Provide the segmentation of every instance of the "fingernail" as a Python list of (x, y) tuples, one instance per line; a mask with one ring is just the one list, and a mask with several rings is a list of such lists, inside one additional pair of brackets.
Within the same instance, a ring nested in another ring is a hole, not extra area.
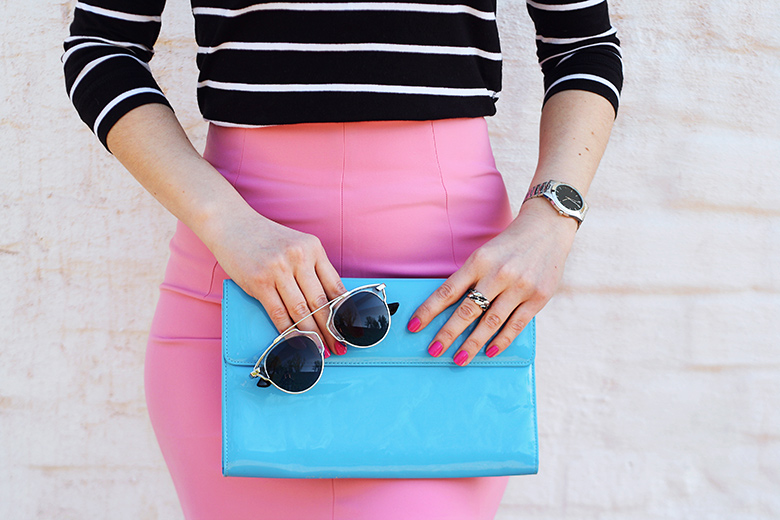
[(419, 329), (421, 322), (418, 317), (413, 317), (409, 322), (407, 326), (408, 331), (413, 333), (417, 331)]
[(436, 357), (442, 352), (443, 346), (440, 342), (436, 341), (428, 348), (428, 351), (431, 356)]
[(454, 358), (454, 362), (458, 365), (460, 366), (464, 366), (468, 358), (468, 354), (466, 351), (462, 350), (458, 352)]
[(330, 358), (331, 354), (328, 348), (325, 348), (324, 351), (323, 356), (324, 354), (324, 359)]
[(486, 355), (491, 358), (497, 355), (499, 351), (499, 350), (498, 346), (494, 345), (493, 345), (486, 351)]
[(347, 350), (346, 346), (339, 342), (335, 342), (334, 347), (337, 355), (342, 355), (346, 354)]

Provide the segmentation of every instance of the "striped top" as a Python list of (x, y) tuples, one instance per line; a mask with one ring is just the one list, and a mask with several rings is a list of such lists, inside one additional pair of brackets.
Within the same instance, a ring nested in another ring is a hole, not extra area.
[[(494, 0), (305, 1), (191, 0), (198, 48), (198, 103), (204, 118), (216, 124), (230, 126), (257, 126), (310, 122), (338, 122), (374, 120), (422, 120), (493, 115), (501, 87), (501, 59)], [(78, 0), (63, 58), (67, 91), (78, 112), (105, 146), (109, 129), (127, 112), (145, 103), (169, 104), (148, 68), (159, 32), (165, 0)], [(588, 90), (606, 97), (617, 109), (623, 74), (618, 41), (609, 19), (607, 0), (527, 0), (528, 10), (536, 26), (537, 52), (544, 76), (547, 99), (556, 92), (568, 89)]]

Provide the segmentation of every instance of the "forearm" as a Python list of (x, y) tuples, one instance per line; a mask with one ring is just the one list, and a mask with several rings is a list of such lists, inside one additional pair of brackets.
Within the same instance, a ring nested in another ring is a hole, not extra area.
[(322, 313), (304, 318), (313, 309), (334, 298), (345, 291), (338, 274), (331, 264), (323, 247), (316, 237), (280, 225), (260, 215), (247, 203), (230, 183), (195, 150), (170, 109), (163, 105), (151, 104), (136, 108), (124, 115), (112, 128), (107, 137), (108, 147), (137, 180), (174, 215), (187, 225), (207, 246), (226, 273), (248, 293), (260, 301), (280, 332), (299, 320), (303, 320), (300, 326), (303, 330), (319, 331), (331, 350), (339, 354), (346, 351), (327, 331), (326, 316)]
[(159, 104), (147, 104), (130, 111), (119, 120), (109, 132), (107, 140), (109, 149), (139, 182), (147, 190), (167, 209), (196, 233), (208, 245), (221, 217), (257, 216), (228, 181), (195, 150), (172, 111), (166, 106)]
[[(508, 228), (473, 253), (462, 267), (416, 310), (413, 316), (415, 330), (420, 330), (429, 324), (432, 318), (454, 303), (471, 288), (476, 289), (492, 302), (486, 312), (468, 299), (464, 299), (441, 330), (436, 335), (428, 351), (434, 356), (440, 356), (472, 321), (484, 315), (475, 329), (461, 345), (455, 359), (459, 365), (466, 366), (483, 346), (488, 356), (494, 356), (503, 351), (553, 295), (563, 274), (564, 265), (577, 230), (577, 220), (560, 216), (549, 202), (538, 196), (523, 204), (518, 215)], [(588, 188), (605, 149), (614, 117), (613, 105), (601, 96), (586, 91), (566, 90), (552, 96), (545, 105), (541, 119), (539, 163), (531, 185), (551, 180), (561, 181), (573, 185), (584, 194)]]
[[(550, 98), (543, 108), (540, 126), (540, 139), (538, 163), (530, 187), (549, 180), (565, 182), (575, 187), (585, 196), (588, 191), (606, 147), (614, 120), (615, 113), (612, 105), (608, 100), (594, 93), (576, 90), (568, 90), (559, 93)], [(573, 219), (560, 217), (551, 205), (542, 198), (528, 200), (521, 210), (521, 214), (531, 212), (548, 217), (561, 224), (568, 223), (568, 228), (576, 232), (577, 226)]]

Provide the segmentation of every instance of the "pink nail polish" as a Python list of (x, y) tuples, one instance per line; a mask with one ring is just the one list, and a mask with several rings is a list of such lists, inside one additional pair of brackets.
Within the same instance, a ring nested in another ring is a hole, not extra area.
[(336, 342), (334, 346), (335, 348), (336, 354), (341, 356), (346, 354), (347, 350), (346, 346), (339, 342)]
[(413, 333), (417, 331), (419, 329), (421, 322), (418, 317), (413, 317), (409, 322), (407, 326), (408, 331)]
[(436, 341), (431, 345), (428, 349), (429, 354), (434, 357), (438, 356), (442, 351), (443, 350), (443, 346), (440, 342)]
[(486, 355), (490, 358), (491, 358), (495, 357), (498, 353), (499, 352), (499, 348), (495, 345), (493, 345), (486, 351)]
[(324, 359), (330, 358), (331, 354), (328, 348), (325, 348), (323, 353)]
[(454, 358), (454, 362), (458, 365), (460, 366), (464, 366), (468, 358), (468, 354), (467, 352), (462, 350), (463, 351), (458, 352)]

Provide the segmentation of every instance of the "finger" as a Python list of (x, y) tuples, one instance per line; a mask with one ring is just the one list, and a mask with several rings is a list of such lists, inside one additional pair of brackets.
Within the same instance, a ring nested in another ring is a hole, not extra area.
[(507, 349), (533, 318), (542, 308), (537, 302), (529, 300), (523, 303), (514, 310), (497, 336), (491, 341), (486, 350), (486, 355), (491, 358), (497, 356)]
[(277, 290), (291, 319), (295, 322), (301, 321), (297, 327), (301, 330), (305, 330), (315, 332), (322, 338), (324, 337), (315, 320), (312, 316), (304, 317), (311, 313), (309, 305), (294, 277), (291, 281), (277, 285)]
[(324, 289), (329, 301), (334, 299), (347, 291), (338, 273), (327, 257), (323, 248), (315, 263), (315, 272)]
[(294, 323), (291, 319), (287, 309), (277, 291), (274, 289), (271, 291), (264, 291), (254, 296), (260, 302), (279, 333), (283, 332)]
[[(328, 258), (324, 248), (320, 246), (315, 265), (316, 275), (322, 286), (325, 292), (329, 302), (347, 291), (338, 273)], [(322, 311), (318, 317), (321, 330), (325, 332), (324, 338), (330, 350), (338, 355), (342, 355), (346, 354), (346, 346), (334, 338), (327, 327), (327, 323), (329, 316), (329, 312)]]
[[(489, 308), (483, 315), (475, 328), (463, 343), (453, 357), (454, 362), (460, 366), (465, 366), (469, 364), (474, 357), (499, 330), (503, 324), (513, 312), (517, 306), (518, 296), (509, 294), (505, 291), (495, 299)], [(492, 357), (499, 352), (491, 351)]]
[[(327, 304), (332, 298), (328, 297), (319, 278), (313, 271), (307, 276), (299, 276), (298, 283), (307, 302), (309, 307), (312, 311), (320, 308)], [(342, 355), (346, 353), (346, 347), (335, 339), (329, 331), (327, 327), (327, 323), (329, 315), (327, 308), (323, 308), (312, 315), (316, 323), (318, 330), (323, 332), (320, 335), (329, 350), (335, 354)]]
[[(428, 349), (432, 356), (437, 357), (446, 352), (452, 344), (464, 331), (470, 324), (481, 317), (484, 312), (482, 308), (469, 298), (465, 298), (457, 307), (448, 320), (436, 334)], [(489, 298), (492, 293), (488, 292), (482, 292)], [(463, 354), (457, 361), (460, 362), (464, 360)]]
[(464, 269), (460, 269), (443, 282), (414, 312), (407, 325), (407, 329), (411, 332), (417, 332), (423, 329), (438, 315), (461, 298), (472, 285), (474, 282), (472, 275)]

